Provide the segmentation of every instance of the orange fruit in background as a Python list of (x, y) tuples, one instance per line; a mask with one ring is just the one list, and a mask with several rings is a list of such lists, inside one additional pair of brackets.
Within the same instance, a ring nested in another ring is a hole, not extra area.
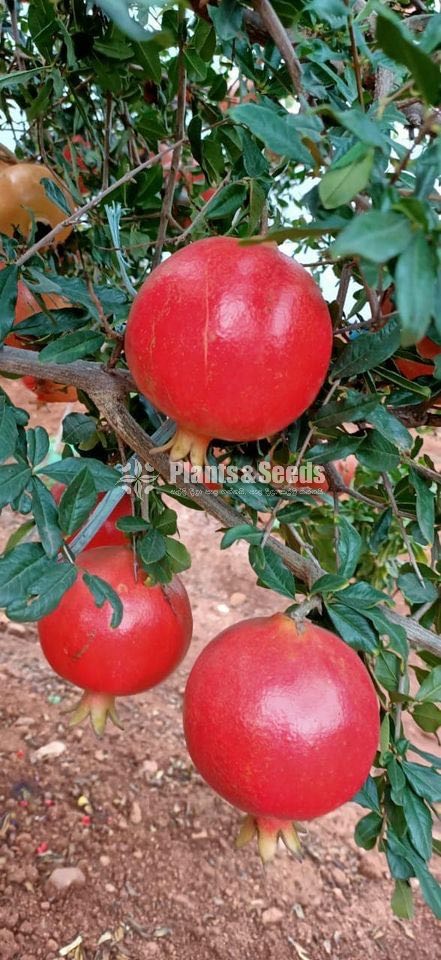
[[(14, 162), (0, 165), (0, 234), (12, 237), (16, 229), (25, 240), (30, 240), (34, 218), (37, 225), (42, 224), (51, 229), (67, 218), (68, 214), (49, 198), (41, 181), (47, 179), (53, 181), (63, 193), (69, 210), (73, 212), (75, 208), (73, 199), (61, 180), (45, 165), (33, 162)], [(57, 244), (64, 243), (74, 228), (70, 225), (62, 230), (53, 241)]]
[(72, 403), (78, 401), (78, 396), (76, 388), (70, 385), (65, 385), (57, 383), (51, 380), (32, 376), (26, 376), (22, 378), (23, 384), (31, 391), (35, 394), (40, 403)]

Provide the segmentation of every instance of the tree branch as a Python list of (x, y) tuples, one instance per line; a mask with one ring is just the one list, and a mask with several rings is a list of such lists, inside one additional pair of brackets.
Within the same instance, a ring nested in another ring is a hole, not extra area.
[[(126, 394), (135, 388), (130, 375), (125, 371), (119, 369), (109, 371), (95, 362), (77, 361), (70, 364), (41, 363), (37, 352), (4, 347), (0, 351), (0, 371), (49, 378), (68, 385), (74, 384), (89, 394), (104, 417), (128, 447), (144, 460), (152, 465), (166, 482), (170, 483), (170, 461), (167, 454), (156, 449), (152, 440), (142, 429), (128, 411), (125, 400)], [(187, 483), (179, 475), (172, 483), (228, 529), (244, 522), (253, 525), (247, 518), (217, 496), (195, 484)], [(311, 588), (314, 582), (326, 572), (315, 559), (302, 556), (275, 537), (269, 536), (267, 543), (299, 580)], [(441, 657), (441, 638), (409, 617), (402, 617), (394, 613), (386, 604), (379, 607), (391, 621), (404, 627), (411, 646), (430, 651)]]
[(286, 63), (287, 68), (295, 90), (299, 96), (303, 96), (303, 90), (301, 77), (302, 67), (286, 30), (269, 0), (253, 0), (253, 5), (255, 10), (259, 15), (264, 25), (268, 30), (271, 37)]

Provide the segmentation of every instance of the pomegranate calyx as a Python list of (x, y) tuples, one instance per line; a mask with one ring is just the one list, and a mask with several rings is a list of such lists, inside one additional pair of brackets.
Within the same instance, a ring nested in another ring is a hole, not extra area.
[(171, 460), (174, 461), (184, 460), (188, 457), (193, 466), (199, 466), (203, 467), (207, 462), (207, 450), (211, 439), (199, 436), (191, 431), (178, 426), (176, 432), (169, 442), (161, 446), (155, 448), (155, 452), (164, 452), (169, 451)]
[(93, 730), (98, 737), (102, 736), (105, 730), (107, 719), (111, 720), (118, 728), (123, 729), (123, 726), (117, 714), (115, 704), (115, 697), (108, 694), (85, 691), (82, 696), (78, 704), (71, 710), (70, 725), (75, 726), (82, 723), (85, 719), (89, 717)]
[(240, 849), (257, 836), (258, 851), (263, 865), (269, 862), (275, 857), (279, 838), (281, 839), (286, 847), (297, 859), (301, 860), (301, 845), (296, 826), (293, 821), (258, 817), (247, 815), (243, 821), (238, 835), (236, 839), (236, 848)]

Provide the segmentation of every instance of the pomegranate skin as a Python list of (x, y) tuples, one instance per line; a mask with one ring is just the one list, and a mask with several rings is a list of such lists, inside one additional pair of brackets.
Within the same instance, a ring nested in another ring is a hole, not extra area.
[(191, 639), (192, 627), (192, 615), (187, 592), (177, 576), (168, 586), (145, 586), (145, 574), (141, 570), (135, 583), (133, 568), (133, 553), (129, 547), (100, 547), (83, 553), (77, 561), (79, 567), (107, 581), (115, 590), (124, 604), (123, 619), (115, 630), (110, 626), (111, 614), (109, 603), (98, 609), (93, 598), (80, 576), (62, 598), (57, 608), (38, 623), (41, 648), (51, 667), (63, 678), (88, 691), (115, 696), (132, 695), (148, 689), (159, 683), (176, 668), (185, 655)]
[(195, 765), (208, 784), (230, 803), (263, 822), (265, 818), (282, 821), (310, 819), (323, 815), (351, 799), (367, 778), (376, 751), (379, 734), (379, 711), (373, 684), (359, 657), (334, 634), (307, 621), (299, 627), (283, 613), (271, 617), (246, 620), (225, 630), (206, 647), (195, 663), (187, 684), (184, 706), (184, 729), (189, 751)]
[(198, 241), (172, 255), (150, 275), (133, 303), (126, 330), (125, 349), (128, 364), (138, 388), (162, 411), (172, 417), (185, 432), (206, 440), (217, 437), (232, 441), (254, 440), (275, 433), (294, 420), (311, 405), (324, 381), (331, 357), (332, 329), (328, 309), (314, 280), (302, 266), (279, 252), (274, 243), (242, 247), (235, 238), (216, 237)]

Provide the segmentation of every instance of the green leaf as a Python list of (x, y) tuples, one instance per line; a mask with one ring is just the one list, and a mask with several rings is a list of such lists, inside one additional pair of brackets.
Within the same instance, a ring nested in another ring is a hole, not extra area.
[(414, 572), (400, 573), (398, 577), (398, 586), (405, 596), (408, 601), (412, 604), (423, 604), (429, 602), (434, 602), (438, 597), (438, 589), (434, 583), (424, 579), (422, 584)]
[(422, 232), (418, 230), (411, 242), (398, 259), (395, 270), (395, 284), (397, 308), (399, 312), (402, 330), (405, 334), (404, 344), (415, 343), (424, 337), (435, 308), (435, 290), (437, 274), (437, 267), (434, 249), (428, 243)]
[(441, 775), (430, 767), (404, 760), (403, 759), (402, 765), (407, 781), (416, 793), (423, 798), (433, 803), (437, 803), (441, 801)]
[(391, 508), (387, 507), (379, 516), (373, 525), (371, 534), (369, 540), (370, 549), (375, 553), (379, 550), (383, 543), (388, 537), (393, 516)]
[(27, 464), (22, 463), (0, 466), (0, 509), (19, 497), (25, 489), (31, 477), (31, 471)]
[(15, 71), (11, 73), (2, 75), (0, 78), (0, 91), (5, 88), (9, 90), (13, 90), (17, 87), (24, 86), (32, 80), (34, 80), (44, 74), (45, 68), (41, 67), (33, 68), (27, 70)]
[(235, 39), (241, 29), (243, 17), (243, 8), (234, 0), (223, 0), (220, 6), (208, 5), (208, 10), (212, 21), (215, 27), (216, 33), (220, 40), (226, 42)]
[(167, 507), (156, 519), (152, 518), (152, 524), (160, 533), (166, 536), (175, 534), (177, 529), (177, 515), (175, 511)]
[(104, 342), (104, 336), (102, 333), (89, 330), (79, 330), (72, 333), (68, 333), (53, 341), (43, 348), (39, 355), (40, 362), (69, 363), (86, 356), (92, 356), (100, 349)]
[(245, 129), (241, 128), (240, 132), (242, 144), (244, 169), (250, 178), (258, 178), (268, 173), (268, 162), (252, 136)]
[(356, 216), (342, 232), (331, 248), (331, 254), (335, 257), (348, 256), (360, 256), (375, 263), (383, 263), (403, 252), (412, 240), (414, 233), (411, 223), (406, 217), (394, 212), (382, 212), (374, 210)]
[(387, 410), (385, 406), (379, 404), (370, 415), (369, 418), (370, 422), (377, 428), (384, 438), (388, 440), (393, 444), (399, 447), (399, 449), (406, 451), (410, 450), (413, 444), (413, 439), (411, 435), (399, 419)]
[[(123, 34), (136, 41), (143, 42), (150, 40), (154, 34), (145, 30), (138, 21), (132, 19), (129, 12), (133, 7), (128, 0), (97, 0), (97, 4), (112, 21), (116, 24)], [(154, 6), (161, 6), (160, 0)]]
[[(387, 146), (387, 139), (381, 130), (377, 121), (363, 112), (360, 107), (356, 107), (345, 111), (337, 110), (333, 110), (332, 112), (340, 124), (352, 133), (361, 143), (371, 147), (377, 147), (384, 150)], [(359, 143), (355, 148), (359, 148)]]
[(263, 532), (247, 524), (239, 524), (226, 531), (222, 538), (220, 545), (220, 549), (225, 549), (231, 546), (235, 542), (239, 540), (244, 540), (254, 544), (259, 544), (261, 541), (263, 536)]
[(357, 803), (361, 806), (376, 812), (380, 817), (382, 813), (380, 805), (376, 780), (370, 775), (369, 775), (364, 785), (353, 798), (353, 802)]
[(166, 552), (168, 557), (172, 560), (174, 569), (178, 572), (191, 568), (191, 555), (183, 543), (171, 537), (166, 537)]
[(334, 625), (338, 633), (349, 646), (356, 650), (361, 650), (370, 653), (375, 652), (378, 648), (379, 642), (377, 637), (370, 624), (363, 615), (357, 612), (345, 604), (337, 601), (333, 601), (325, 604), (328, 614)]
[(5, 554), (14, 549), (35, 527), (35, 522), (33, 518), (23, 522), (20, 526), (15, 529), (8, 539), (5, 546), (4, 551)]
[(39, 51), (46, 60), (50, 60), (54, 41), (57, 31), (57, 24), (54, 7), (49, 0), (33, 0), (28, 11), (28, 21), (33, 41)]
[(405, 862), (410, 863), (416, 876), (419, 881), (422, 894), (428, 905), (438, 919), (441, 919), (441, 887), (428, 870), (424, 861), (405, 840), (400, 840), (390, 828), (388, 832), (387, 843), (389, 848), (393, 855)]
[(147, 534), (139, 540), (138, 545), (139, 554), (142, 562), (145, 567), (158, 562), (166, 555), (167, 549), (167, 545), (166, 538), (154, 528), (152, 526)]
[(3, 461), (12, 456), (15, 450), (18, 438), (17, 423), (12, 408), (7, 402), (5, 396), (0, 396), (0, 461)]
[(66, 416), (63, 421), (63, 428), (62, 439), (64, 443), (80, 447), (82, 443), (90, 441), (96, 434), (97, 424), (96, 419), (87, 414), (79, 413), (71, 413)]
[(7, 614), (9, 619), (21, 622), (29, 622), (36, 621), (54, 610), (58, 605), (61, 598), (76, 580), (77, 572), (74, 564), (53, 560), (42, 575), (29, 588), (30, 597), (23, 601), (13, 602), (8, 608)]
[(362, 546), (362, 539), (360, 535), (353, 525), (344, 517), (340, 516), (338, 520), (338, 542), (337, 551), (339, 563), (338, 568), (339, 575), (349, 580), (354, 574), (360, 557)]
[[(84, 467), (84, 459), (77, 457), (68, 457), (50, 464), (46, 464), (38, 469), (38, 473), (41, 473), (52, 479), (68, 485)], [(121, 478), (117, 471), (98, 460), (87, 457), (87, 468), (90, 474), (92, 475), (97, 492), (104, 492), (114, 488)], [(163, 493), (168, 492), (163, 487)]]
[(334, 209), (348, 202), (366, 187), (369, 181), (374, 161), (374, 150), (367, 150), (361, 158), (354, 160), (347, 165), (342, 166), (341, 161), (331, 166), (324, 175), (319, 185), (319, 195), (323, 206), (327, 209)]
[(103, 607), (106, 602), (109, 602), (112, 608), (112, 615), (110, 625), (113, 628), (117, 628), (122, 621), (123, 613), (123, 604), (118, 594), (111, 585), (101, 578), (87, 572), (83, 572), (83, 580), (93, 595), (96, 604), (99, 608)]
[(435, 529), (435, 498), (426, 480), (419, 475), (416, 470), (410, 469), (410, 479), (416, 493), (416, 511), (418, 524), (427, 544), (432, 544), (434, 539)]
[(63, 542), (63, 537), (58, 525), (58, 511), (51, 494), (47, 488), (38, 477), (33, 477), (31, 482), (32, 488), (32, 506), (36, 524), (40, 535), (43, 547), (48, 557), (52, 558), (56, 556)]
[(10, 603), (26, 596), (30, 586), (39, 578), (42, 572), (46, 570), (49, 563), (40, 543), (26, 543), (19, 545), (0, 558), (0, 607), (7, 607)]
[(367, 436), (360, 445), (357, 452), (357, 456), (361, 464), (371, 470), (377, 472), (390, 472), (398, 467), (400, 460), (398, 452), (395, 446), (382, 436), (380, 432), (376, 430), (370, 430)]
[(441, 701), (441, 666), (436, 666), (422, 682), (418, 691), (415, 696), (416, 701), (423, 701), (436, 702)]
[(72, 210), (67, 200), (66, 195), (58, 184), (53, 180), (44, 176), (40, 181), (44, 189), (44, 191), (48, 199), (62, 211), (66, 216), (70, 216)]
[[(0, 272), (0, 342), (1, 344), (14, 325), (16, 305), (18, 292), (18, 268), (12, 265), (7, 265)], [(1, 355), (0, 357), (0, 368), (1, 366)]]
[(232, 183), (225, 186), (209, 203), (205, 213), (205, 218), (213, 220), (220, 219), (233, 216), (246, 200), (248, 191), (244, 185), (237, 183)]
[(380, 400), (380, 395), (363, 394), (354, 390), (349, 390), (346, 398), (342, 401), (332, 401), (322, 406), (311, 420), (311, 423), (323, 430), (333, 427), (346, 422), (356, 422), (359, 420), (369, 419), (371, 413), (378, 407)]
[(375, 677), (380, 685), (389, 691), (394, 691), (398, 689), (400, 674), (400, 662), (394, 652), (382, 650), (377, 658), (375, 666)]
[(178, 488), (173, 485), (163, 484), (161, 487), (161, 493), (165, 494), (190, 509), (199, 510), (203, 509), (201, 505), (194, 499), (193, 499)]
[(343, 0), (310, 0), (305, 9), (314, 11), (319, 21), (323, 19), (333, 27), (337, 28), (346, 25), (348, 16), (348, 7)]
[(406, 788), (406, 780), (401, 765), (393, 755), (387, 763), (387, 768), (391, 789), (391, 797), (394, 804), (402, 806), (404, 792)]
[(412, 889), (408, 881), (402, 880), (396, 880), (395, 883), (394, 892), (391, 901), (391, 905), (394, 915), (401, 919), (413, 920), (414, 914), (413, 894)]
[(255, 136), (259, 138), (270, 149), (276, 153), (289, 159), (303, 163), (309, 166), (311, 159), (309, 152), (302, 143), (296, 129), (296, 118), (290, 113), (281, 113), (277, 110), (256, 103), (248, 103), (237, 106), (228, 112), (235, 122), (245, 124)]
[[(257, 582), (258, 585), (272, 590), (290, 599), (295, 599), (295, 581), (291, 572), (287, 568), (280, 557), (269, 547), (267, 546), (262, 549), (260, 546), (251, 545), (249, 551), (249, 556), (250, 562), (258, 577)], [(259, 551), (259, 555), (254, 551)]]
[(73, 535), (88, 517), (95, 504), (97, 495), (94, 482), (86, 464), (63, 492), (58, 509), (60, 526), (66, 535)]
[(382, 5), (377, 11), (376, 38), (381, 48), (390, 59), (406, 67), (411, 74), (418, 88), (427, 102), (437, 105), (441, 98), (441, 80), (439, 68), (414, 40), (397, 17)]
[(425, 860), (429, 860), (432, 854), (432, 818), (429, 810), (426, 804), (414, 793), (412, 789), (408, 788), (403, 792), (403, 808), (407, 824), (409, 836), (412, 843), (416, 850)]
[(134, 534), (148, 530), (150, 525), (147, 521), (140, 517), (133, 516), (129, 516), (122, 517), (117, 520), (115, 526), (124, 533)]
[(362, 441), (361, 438), (355, 437), (345, 434), (340, 434), (337, 440), (324, 443), (318, 443), (308, 450), (308, 459), (311, 463), (322, 464), (344, 458), (351, 454), (355, 454)]
[(43, 427), (39, 426), (35, 428), (29, 428), (26, 432), (27, 455), (30, 463), (35, 466), (42, 462), (46, 457), (49, 451), (50, 442), (48, 433)]
[[(431, 702), (416, 704), (412, 712), (413, 719), (422, 730), (429, 733), (436, 733), (441, 725), (441, 709)], [(436, 699), (440, 699), (440, 694)]]
[(400, 333), (398, 321), (394, 320), (390, 321), (378, 331), (371, 333), (364, 333), (353, 340), (345, 347), (338, 357), (332, 368), (330, 377), (331, 381), (343, 377), (347, 378), (371, 369), (382, 363), (396, 352), (400, 345)]
[(382, 827), (383, 819), (379, 814), (372, 812), (362, 818), (357, 824), (355, 830), (354, 837), (356, 844), (364, 849), (369, 850), (374, 848)]
[(357, 610), (367, 610), (375, 606), (380, 602), (388, 600), (387, 595), (373, 587), (365, 581), (359, 580), (359, 581), (339, 591), (339, 599), (346, 604), (352, 606)]

